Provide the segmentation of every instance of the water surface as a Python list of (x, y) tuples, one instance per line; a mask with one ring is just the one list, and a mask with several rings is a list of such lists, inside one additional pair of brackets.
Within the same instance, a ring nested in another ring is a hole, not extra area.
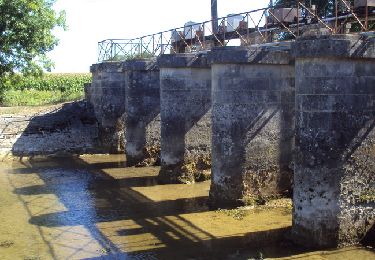
[(0, 259), (168, 259), (249, 259), (253, 258), (298, 259), (375, 259), (375, 252), (369, 249), (356, 247), (327, 251), (310, 251), (298, 246), (294, 246), (284, 238), (291, 226), (291, 209), (286, 207), (266, 207), (236, 211), (210, 211), (206, 206), (210, 182), (206, 182), (192, 185), (158, 185), (155, 179), (159, 167), (135, 168), (125, 168), (123, 155), (99, 155), (76, 158), (46, 159), (36, 159), (28, 161), (17, 161), (0, 163)]

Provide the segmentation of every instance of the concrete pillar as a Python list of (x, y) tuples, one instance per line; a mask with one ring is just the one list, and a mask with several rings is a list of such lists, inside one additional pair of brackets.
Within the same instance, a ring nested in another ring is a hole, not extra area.
[(294, 133), (294, 65), (289, 53), (290, 46), (265, 47), (254, 49), (250, 49), (243, 47), (227, 47), (213, 49), (210, 55), (212, 66), (212, 178), (210, 193), (210, 202), (212, 207), (228, 207), (246, 204), (251, 204), (267, 198), (290, 193), (293, 172), (291, 168)]
[(125, 76), (126, 88), (126, 105), (125, 136), (126, 140), (125, 149), (127, 166), (137, 166), (156, 165), (160, 160), (160, 91), (159, 68), (157, 67), (156, 60), (134, 60), (126, 62)]
[(194, 181), (208, 179), (210, 172), (211, 123), (210, 117), (211, 99), (211, 72), (205, 54), (177, 54), (175, 55), (163, 55), (159, 57), (158, 62), (160, 69), (161, 105), (161, 168), (159, 176), (159, 181), (163, 183), (189, 183)]
[(92, 83), (86, 87), (86, 96), (88, 100), (93, 107), (99, 124), (100, 138), (100, 142), (103, 149), (108, 152), (118, 152), (124, 149), (123, 141), (124, 139), (123, 133), (124, 125), (124, 120), (123, 115), (125, 111), (125, 75), (123, 71), (123, 62), (105, 62), (103, 63), (95, 64), (90, 67), (90, 70), (92, 74)]
[(294, 202), (292, 235), (295, 242), (306, 246), (321, 247), (332, 247), (359, 242), (374, 224), (375, 216), (375, 133), (374, 128), (375, 98), (375, 38), (349, 35), (335, 35), (313, 38), (302, 38), (297, 40), (293, 48), (296, 56), (296, 150), (293, 204)]

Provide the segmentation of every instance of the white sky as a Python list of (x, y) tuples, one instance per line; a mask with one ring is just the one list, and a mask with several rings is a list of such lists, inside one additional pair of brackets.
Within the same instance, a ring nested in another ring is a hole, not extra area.
[[(57, 0), (55, 10), (65, 10), (66, 14), (68, 29), (67, 31), (56, 30), (55, 35), (60, 39), (60, 43), (49, 55), (55, 63), (55, 68), (52, 72), (88, 72), (91, 64), (96, 63), (97, 59), (97, 42), (102, 40), (111, 38), (122, 39), (129, 39), (162, 31), (178, 27), (182, 27), (186, 21), (202, 22), (210, 19), (210, 0), (190, 0), (186, 1), (170, 0)], [(232, 13), (238, 13), (266, 7), (270, 0), (218, 0), (218, 9), (219, 17), (225, 16)]]

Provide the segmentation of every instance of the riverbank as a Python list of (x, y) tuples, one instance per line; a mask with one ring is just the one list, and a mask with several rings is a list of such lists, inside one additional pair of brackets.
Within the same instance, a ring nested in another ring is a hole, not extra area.
[(98, 125), (93, 111), (84, 100), (68, 103), (63, 103), (55, 105), (32, 107), (4, 107), (0, 108), (0, 160), (12, 159), (13, 158), (32, 157), (42, 155), (57, 156), (99, 152), (98, 146)]

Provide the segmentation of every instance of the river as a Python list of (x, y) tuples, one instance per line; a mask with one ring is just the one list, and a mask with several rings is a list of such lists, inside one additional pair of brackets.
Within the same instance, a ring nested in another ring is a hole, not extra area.
[(261, 259), (375, 259), (375, 251), (369, 248), (355, 247), (324, 251), (312, 251), (289, 243), (287, 237), (292, 223), (291, 206), (284, 201), (271, 203), (265, 206), (242, 208), (231, 210), (208, 210), (207, 203), (210, 182), (187, 185), (158, 185), (155, 178), (159, 172), (159, 167), (133, 168), (124, 168), (124, 155), (88, 155), (79, 157), (63, 158), (36, 158), (29, 160), (17, 160), (0, 163), (0, 259), (22, 259), (26, 260), (41, 259)]

